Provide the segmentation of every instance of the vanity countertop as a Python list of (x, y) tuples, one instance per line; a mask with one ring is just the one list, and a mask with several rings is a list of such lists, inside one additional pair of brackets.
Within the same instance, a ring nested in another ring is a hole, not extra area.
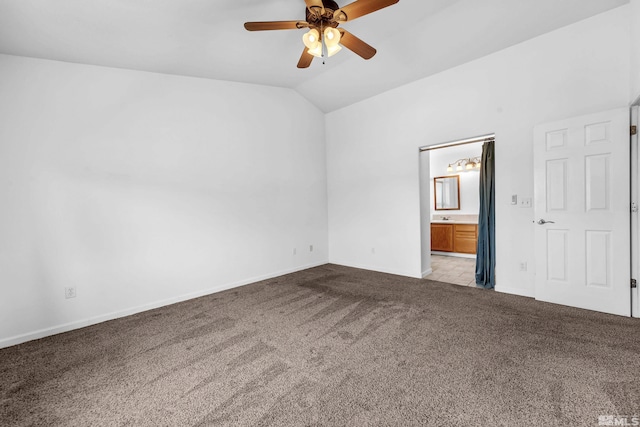
[(431, 223), (440, 224), (470, 224), (477, 225), (478, 223), (477, 221), (461, 220), (431, 220)]
[(463, 214), (449, 213), (445, 214), (439, 213), (432, 215), (431, 219), (431, 223), (446, 224), (446, 223), (459, 224), (478, 224), (478, 214)]

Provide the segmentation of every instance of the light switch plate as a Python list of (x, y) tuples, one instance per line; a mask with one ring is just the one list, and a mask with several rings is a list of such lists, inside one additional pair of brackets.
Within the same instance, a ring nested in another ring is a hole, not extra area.
[(528, 197), (530, 198), (521, 198), (519, 207), (520, 206), (522, 208), (530, 208), (532, 205), (532, 198)]

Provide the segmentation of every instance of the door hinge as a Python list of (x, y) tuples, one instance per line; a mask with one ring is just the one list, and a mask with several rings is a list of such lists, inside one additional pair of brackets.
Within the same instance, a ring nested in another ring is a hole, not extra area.
[(632, 125), (630, 129), (630, 134), (632, 135), (636, 135), (637, 133), (637, 127), (638, 126)]
[(638, 204), (636, 202), (632, 202), (631, 205), (631, 213), (638, 213), (639, 209)]
[(631, 284), (631, 288), (633, 289), (637, 288), (637, 283), (636, 279), (631, 279), (630, 284)]

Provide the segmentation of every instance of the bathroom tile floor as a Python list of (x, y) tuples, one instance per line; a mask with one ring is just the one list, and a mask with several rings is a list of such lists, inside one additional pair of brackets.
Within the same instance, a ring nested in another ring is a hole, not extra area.
[(474, 259), (437, 255), (432, 255), (431, 260), (432, 274), (426, 276), (426, 279), (466, 286), (475, 287), (475, 266), (476, 260)]

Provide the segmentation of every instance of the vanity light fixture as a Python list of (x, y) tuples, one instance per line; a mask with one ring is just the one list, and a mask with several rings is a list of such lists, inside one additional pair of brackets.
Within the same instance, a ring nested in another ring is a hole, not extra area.
[(459, 159), (454, 162), (450, 163), (447, 168), (447, 172), (453, 172), (455, 164), (455, 170), (458, 171), (480, 169), (481, 165), (481, 156), (471, 158), (467, 158)]

